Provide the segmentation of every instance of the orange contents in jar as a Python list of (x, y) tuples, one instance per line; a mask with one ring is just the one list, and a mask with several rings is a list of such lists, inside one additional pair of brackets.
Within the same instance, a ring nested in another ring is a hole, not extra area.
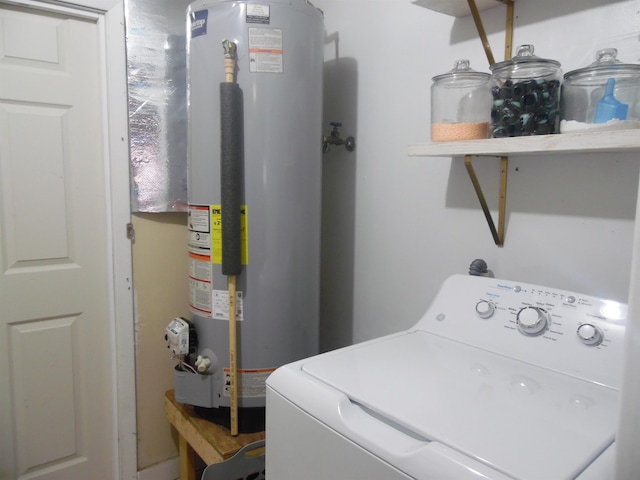
[(433, 142), (458, 141), (462, 140), (485, 139), (489, 137), (490, 127), (489, 122), (454, 123), (446, 123), (441, 122), (432, 124), (431, 131), (431, 138)]

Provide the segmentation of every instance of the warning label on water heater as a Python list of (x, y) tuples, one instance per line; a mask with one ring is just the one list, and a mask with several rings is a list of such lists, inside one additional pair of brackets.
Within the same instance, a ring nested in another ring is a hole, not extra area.
[(198, 315), (210, 318), (212, 314), (212, 296), (211, 298), (213, 273), (211, 255), (212, 240), (211, 231), (210, 206), (189, 204), (188, 211), (188, 231), (189, 237), (188, 248), (190, 292), (190, 308), (192, 312)]
[(281, 29), (261, 27), (249, 28), (249, 68), (251, 73), (283, 73), (283, 33)]

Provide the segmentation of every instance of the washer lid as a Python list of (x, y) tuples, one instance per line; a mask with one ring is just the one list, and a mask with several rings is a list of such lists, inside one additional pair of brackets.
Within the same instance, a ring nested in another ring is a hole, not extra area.
[(303, 362), (302, 369), (305, 373), (342, 392), (353, 402), (360, 404), (401, 428), (405, 428), (430, 441), (440, 442), (509, 476), (522, 480), (539, 480), (544, 478), (573, 479), (613, 442), (616, 427), (618, 394), (616, 390), (527, 364), (424, 332), (414, 332), (390, 337), (329, 353)]

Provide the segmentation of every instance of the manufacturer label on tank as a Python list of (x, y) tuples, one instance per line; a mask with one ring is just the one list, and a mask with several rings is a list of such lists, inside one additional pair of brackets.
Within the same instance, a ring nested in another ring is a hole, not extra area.
[(249, 67), (251, 73), (283, 73), (283, 33), (282, 29), (259, 27), (251, 27), (249, 30)]
[(263, 4), (246, 4), (246, 23), (263, 24), (270, 24), (270, 6)]
[(208, 10), (199, 10), (201, 11), (192, 12), (190, 16), (191, 26), (191, 37), (195, 38), (201, 35), (205, 35), (207, 32), (207, 26)]

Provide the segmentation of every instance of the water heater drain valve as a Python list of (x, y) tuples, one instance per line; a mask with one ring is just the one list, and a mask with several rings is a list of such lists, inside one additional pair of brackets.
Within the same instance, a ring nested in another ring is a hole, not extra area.
[(199, 373), (204, 373), (209, 368), (211, 364), (211, 360), (209, 358), (198, 355), (195, 365), (196, 368)]
[(190, 354), (189, 332), (190, 328), (189, 322), (186, 319), (179, 317), (172, 320), (166, 328), (165, 339), (168, 343), (168, 347), (174, 356), (183, 357)]

